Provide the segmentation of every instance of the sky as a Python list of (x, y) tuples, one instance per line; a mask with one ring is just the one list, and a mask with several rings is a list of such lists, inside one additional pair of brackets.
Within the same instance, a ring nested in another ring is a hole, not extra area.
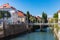
[(47, 17), (52, 17), (54, 13), (56, 13), (59, 9), (60, 11), (60, 0), (0, 0), (0, 5), (2, 5), (8, 3), (12, 6), (16, 8), (16, 9), (24, 12), (25, 14), (28, 10), (30, 13), (31, 14), (34, 16), (41, 16), (43, 11), (44, 12), (49, 16)]

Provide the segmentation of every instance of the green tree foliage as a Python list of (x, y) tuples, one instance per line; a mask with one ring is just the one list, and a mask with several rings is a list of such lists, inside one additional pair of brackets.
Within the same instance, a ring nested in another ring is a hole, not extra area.
[(27, 18), (29, 23), (30, 23), (30, 19), (28, 18), (30, 18), (30, 14), (28, 10), (27, 13)]
[(47, 19), (47, 14), (43, 12), (42, 14), (42, 18), (45, 19)]
[(58, 18), (58, 13), (55, 13), (53, 16), (53, 18)]
[(6, 17), (7, 18), (11, 17), (10, 13), (7, 11), (0, 11), (0, 19)]
[(34, 22), (32, 23), (36, 22), (36, 18), (34, 16), (30, 16), (30, 18), (29, 18), (31, 22)]
[(36, 22), (36, 18), (29, 13), (29, 11), (27, 11), (27, 15), (26, 13), (29, 24), (31, 22)]
[[(7, 11), (0, 11), (0, 19), (3, 18), (3, 20), (4, 20), (4, 16), (5, 17), (7, 18), (11, 17), (10, 13)], [(5, 37), (6, 35), (5, 25), (5, 21), (4, 21), (3, 22), (3, 30), (1, 28), (0, 31), (5, 31), (4, 32)]]
[(54, 19), (56, 23), (57, 21), (58, 23), (58, 12), (56, 13), (54, 13), (53, 18), (56, 18)]
[(31, 18), (29, 18), (32, 23), (33, 21), (34, 20), (32, 16), (29, 17)]
[(0, 10), (0, 20), (2, 18), (2, 14)]
[(43, 12), (42, 15), (42, 20), (45, 24), (47, 21), (47, 14)]

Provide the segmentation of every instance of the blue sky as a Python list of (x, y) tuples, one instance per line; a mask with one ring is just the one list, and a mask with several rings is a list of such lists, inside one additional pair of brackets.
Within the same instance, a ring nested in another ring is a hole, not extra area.
[(8, 3), (12, 6), (16, 8), (18, 10), (20, 10), (24, 12), (25, 14), (28, 10), (30, 13), (31, 14), (35, 16), (41, 16), (41, 15), (43, 11), (48, 14), (49, 17), (52, 17), (53, 14), (59, 10), (60, 10), (60, 0), (0, 0), (0, 5), (7, 3)]

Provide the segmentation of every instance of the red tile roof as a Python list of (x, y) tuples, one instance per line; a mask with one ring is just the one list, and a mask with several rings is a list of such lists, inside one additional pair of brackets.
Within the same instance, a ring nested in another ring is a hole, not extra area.
[(60, 13), (60, 10), (57, 12)]
[(3, 4), (1, 7), (0, 5), (0, 8), (11, 8), (15, 10), (16, 9), (8, 4), (10, 3), (5, 3), (7, 4)]
[[(17, 9), (9, 5), (9, 3), (5, 4), (4, 3), (1, 7), (0, 5), (0, 8), (13, 8), (11, 9), (15, 10)], [(17, 16), (23, 17), (21, 16), (26, 16), (26, 14), (25, 14), (21, 11), (18, 10), (17, 14), (19, 15)]]
[(10, 8), (11, 6), (10, 7), (9, 3), (5, 4), (4, 3), (1, 7), (0, 5), (0, 8)]
[(36, 18), (38, 19), (42, 17), (38, 16)]
[(21, 11), (16, 12), (18, 13), (18, 16), (22, 17), (27, 15), (25, 14)]

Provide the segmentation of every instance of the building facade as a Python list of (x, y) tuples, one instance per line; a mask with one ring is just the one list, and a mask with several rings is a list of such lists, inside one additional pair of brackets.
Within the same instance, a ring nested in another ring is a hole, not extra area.
[(18, 22), (22, 23), (26, 23), (27, 21), (26, 14), (25, 14), (21, 11), (18, 10), (17, 14), (18, 12)]
[(26, 15), (27, 14), (25, 14), (21, 11), (20, 11), (13, 7), (9, 5), (9, 3), (5, 4), (4, 4), (0, 6), (0, 11), (8, 11), (11, 15), (11, 17), (7, 19), (8, 21), (8, 23), (13, 23), (11, 24), (16, 23), (20, 23), (25, 22), (23, 23), (27, 22), (26, 19), (27, 21)]
[(35, 17), (37, 18), (37, 22), (41, 23), (42, 22), (42, 18), (39, 16)]
[(0, 11), (8, 11), (10, 13), (11, 17), (7, 19), (8, 23), (14, 24), (12, 23), (17, 23), (18, 19), (17, 21), (18, 18), (17, 11), (14, 7), (10, 6), (7, 2), (7, 4), (2, 4), (4, 5), (0, 6)]
[(58, 12), (58, 23), (60, 23), (60, 9)]

